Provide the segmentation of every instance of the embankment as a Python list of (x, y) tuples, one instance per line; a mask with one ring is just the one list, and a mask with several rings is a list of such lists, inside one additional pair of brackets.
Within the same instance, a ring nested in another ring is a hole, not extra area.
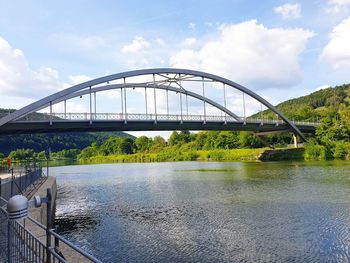
[(280, 161), (299, 160), (304, 160), (304, 155), (305, 149), (303, 148), (290, 148), (286, 149), (272, 149), (266, 150), (259, 155), (257, 159), (261, 161)]
[(257, 149), (229, 149), (207, 150), (195, 150), (183, 151), (179, 150), (167, 151), (163, 151), (156, 153), (147, 153), (125, 154), (110, 155), (104, 156), (100, 155), (82, 159), (79, 160), (80, 163), (105, 163), (114, 162), (118, 163), (145, 162), (161, 162), (184, 161), (235, 161), (252, 160), (256, 160), (259, 155), (268, 148), (259, 148)]

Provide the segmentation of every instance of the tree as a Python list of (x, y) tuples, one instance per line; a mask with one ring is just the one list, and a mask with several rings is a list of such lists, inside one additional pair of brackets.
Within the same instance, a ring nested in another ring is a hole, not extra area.
[(217, 136), (218, 138), (219, 132), (220, 131), (209, 131), (208, 133), (207, 131), (207, 136), (203, 149), (208, 150), (215, 149), (215, 143)]
[(239, 143), (237, 142), (239, 141), (237, 133), (232, 131), (221, 131), (216, 138), (214, 144), (215, 149), (230, 149), (238, 147)]
[(103, 155), (123, 154), (129, 154), (133, 153), (135, 145), (133, 140), (129, 138), (114, 137), (110, 137), (108, 140), (99, 147), (99, 152)]
[(139, 152), (147, 152), (152, 144), (152, 139), (147, 137), (148, 136), (141, 136), (137, 138), (136, 137), (135, 142), (136, 150)]
[(207, 132), (199, 132), (196, 137), (195, 142), (195, 143), (197, 150), (199, 150), (203, 149), (207, 139)]
[(20, 160), (31, 159), (33, 158), (35, 153), (34, 152), (32, 149), (19, 149), (14, 151), (13, 151), (9, 154), (9, 158), (16, 160)]
[(258, 148), (263, 146), (262, 142), (256, 137), (253, 133), (245, 131), (241, 131), (239, 134), (239, 137), (238, 142), (240, 147), (243, 148)]
[(163, 137), (159, 136), (155, 136), (149, 149), (150, 152), (158, 152), (165, 148), (167, 145), (167, 144)]
[(195, 134), (191, 135), (192, 134), (188, 131), (182, 131), (179, 133), (175, 131), (173, 131), (173, 132), (169, 138), (169, 144), (172, 145), (182, 144), (187, 143), (191, 141), (195, 140)]

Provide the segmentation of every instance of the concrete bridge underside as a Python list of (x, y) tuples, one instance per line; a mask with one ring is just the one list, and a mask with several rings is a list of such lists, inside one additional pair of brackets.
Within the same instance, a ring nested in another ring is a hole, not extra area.
[[(79, 120), (79, 121), (62, 122), (56, 121), (51, 125), (47, 122), (14, 122), (5, 124), (1, 127), (0, 134), (22, 134), (37, 133), (60, 132), (77, 132), (116, 131), (149, 131), (188, 130), (219, 130), (242, 131), (249, 131), (257, 133), (265, 133), (290, 131), (287, 124), (262, 123), (257, 123), (229, 122), (225, 123), (221, 121), (213, 121), (204, 123), (196, 121), (183, 121), (182, 123), (178, 121), (160, 121), (156, 122), (152, 120), (148, 121), (129, 121), (125, 122), (124, 120), (114, 121), (95, 121), (91, 123), (88, 120), (84, 121)], [(306, 133), (312, 133), (316, 130), (314, 126), (298, 124), (300, 125), (296, 125), (301, 132)]]

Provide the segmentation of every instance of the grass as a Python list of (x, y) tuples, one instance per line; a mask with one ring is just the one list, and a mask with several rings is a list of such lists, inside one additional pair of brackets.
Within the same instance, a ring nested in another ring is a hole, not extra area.
[(140, 162), (138, 163), (147, 162), (155, 162), (178, 161), (233, 161), (252, 160), (256, 160), (261, 153), (267, 149), (265, 148), (260, 148), (256, 149), (241, 149), (219, 150), (210, 150), (190, 151), (186, 152), (176, 151), (162, 151), (158, 153), (147, 153), (125, 154), (114, 155), (104, 156), (101, 155), (78, 160), (82, 163), (99, 163), (116, 162), (121, 163)]

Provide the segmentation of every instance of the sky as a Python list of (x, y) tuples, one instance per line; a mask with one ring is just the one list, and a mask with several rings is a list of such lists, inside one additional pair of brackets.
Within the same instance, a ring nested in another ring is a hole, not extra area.
[[(137, 69), (167, 67), (185, 68), (203, 71), (225, 77), (245, 86), (262, 96), (273, 104), (304, 95), (325, 87), (349, 83), (350, 57), (350, 0), (311, 0), (305, 1), (259, 0), (222, 0), (134, 1), (91, 1), (87, 0), (65, 1), (6, 1), (0, 0), (0, 108), (20, 108), (43, 97), (78, 83), (105, 75)], [(84, 110), (84, 106), (75, 103), (73, 108)]]

